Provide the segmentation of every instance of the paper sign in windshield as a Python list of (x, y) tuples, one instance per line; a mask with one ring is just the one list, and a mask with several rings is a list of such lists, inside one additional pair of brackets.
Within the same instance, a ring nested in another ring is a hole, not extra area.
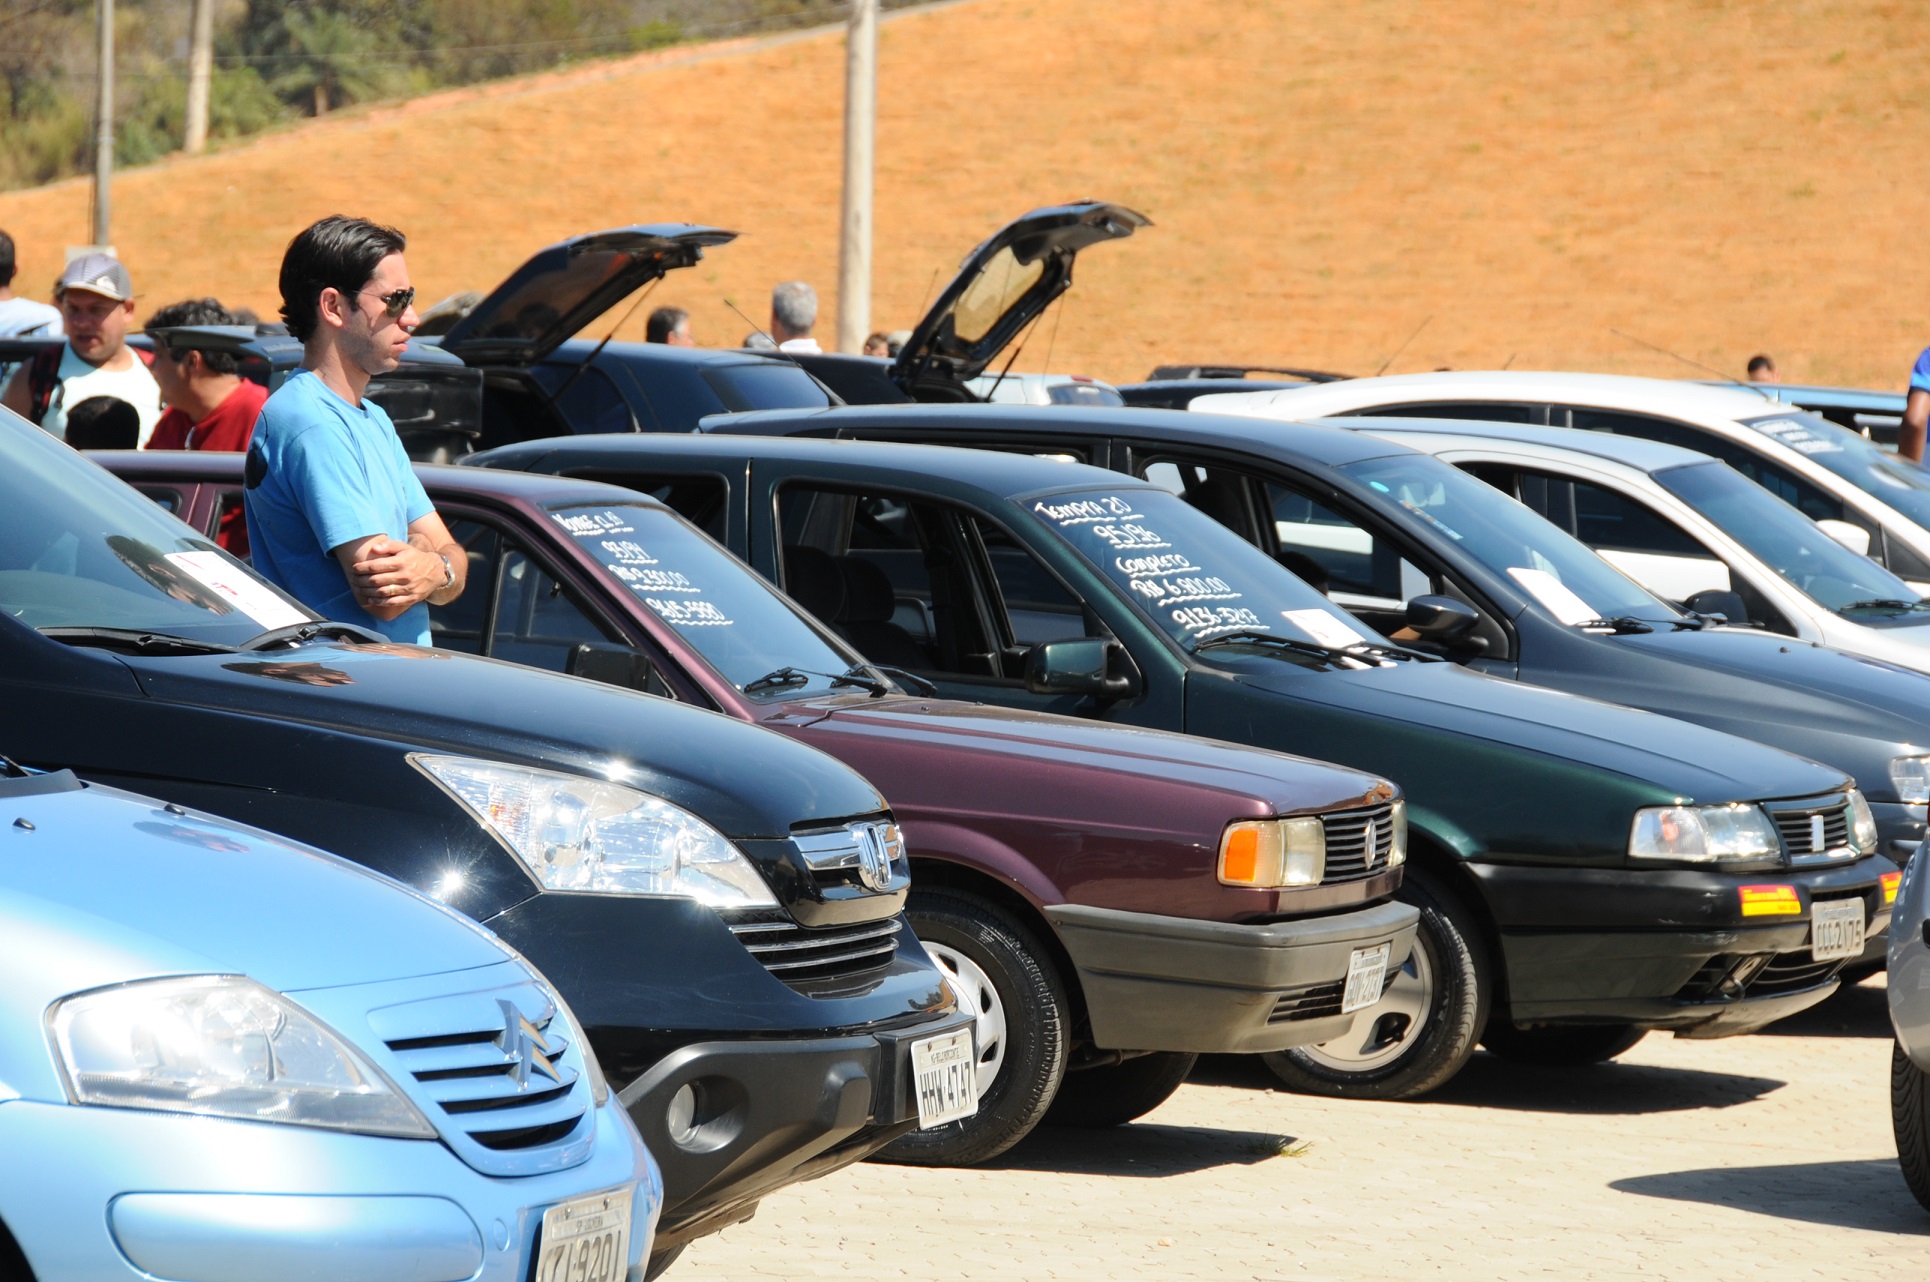
[(1327, 611), (1315, 608), (1286, 611), (1281, 616), (1319, 644), (1341, 648), (1365, 642), (1367, 638)]
[(638, 596), (650, 610), (674, 628), (732, 626), (735, 621), (713, 602), (703, 599), (703, 589), (683, 572), (667, 568), (635, 536), (634, 521), (613, 509), (600, 512), (552, 513), (552, 519), (577, 539), (611, 575)]
[(1551, 574), (1543, 570), (1523, 567), (1510, 567), (1507, 572), (1565, 625), (1574, 626), (1600, 617), (1599, 612)]
[(167, 562), (267, 630), (310, 621), (308, 615), (286, 601), (217, 551), (192, 551), (166, 554)]

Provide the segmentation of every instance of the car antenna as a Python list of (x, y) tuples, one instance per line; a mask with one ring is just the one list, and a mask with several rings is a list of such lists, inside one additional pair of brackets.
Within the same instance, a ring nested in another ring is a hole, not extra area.
[(1774, 401), (1775, 397), (1758, 387), (1666, 348), (1639, 338), (1613, 327), (1609, 327), (1610, 332), (1629, 341), (1715, 375), (1723, 380), (1762, 396), (1765, 400)]
[(846, 403), (825, 383), (795, 358), (793, 353), (783, 352), (770, 334), (739, 309), (731, 299), (724, 297), (722, 301), (734, 313), (751, 326), (753, 332), (760, 335), (772, 344), (771, 354), (788, 361), (802, 372), (822, 391), (826, 394), (829, 406), (838, 406)]
[[(1052, 331), (1049, 337), (1048, 348), (1042, 368), (1043, 372), (1050, 373), (1052, 366), (1052, 357), (1056, 347), (1056, 341), (1057, 331), (1065, 309), (1062, 307), (1054, 309), (1054, 323)], [(1063, 297), (1060, 301), (1064, 303)]]
[(555, 391), (547, 396), (546, 408), (553, 409), (563, 396), (595, 361), (620, 329), (662, 280), (663, 276), (659, 275), (644, 287), (630, 307), (584, 360), (576, 365)]
[(1434, 319), (1434, 315), (1430, 313), (1396, 350), (1386, 358), (1375, 372), (1374, 378), (1381, 376), (1407, 347), (1427, 326)]
[(1510, 356), (1501, 368), (1504, 371), (1510, 369), (1513, 361), (1519, 352), (1511, 352)]

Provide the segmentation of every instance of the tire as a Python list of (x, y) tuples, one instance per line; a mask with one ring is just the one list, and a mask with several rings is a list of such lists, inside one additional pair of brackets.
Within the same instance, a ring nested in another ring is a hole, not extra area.
[(1409, 1099), (1425, 1094), (1451, 1079), (1471, 1056), (1487, 1020), (1491, 989), (1486, 951), (1471, 915), (1454, 896), (1431, 880), (1411, 874), (1397, 897), (1421, 910), (1414, 951), (1379, 1003), (1357, 1013), (1349, 1033), (1325, 1043), (1262, 1055), (1264, 1062), (1288, 1088), (1302, 1093), (1342, 1098)]
[(950, 983), (962, 1007), (975, 1012), (974, 1044), (979, 1056), (977, 1114), (930, 1130), (913, 1130), (875, 1154), (877, 1160), (933, 1166), (965, 1166), (983, 1162), (1009, 1149), (1039, 1124), (1061, 1086), (1070, 1050), (1070, 1013), (1065, 984), (1055, 963), (1032, 931), (997, 906), (965, 891), (913, 889), (906, 909), (914, 930)]
[(1187, 1078), (1198, 1058), (1194, 1053), (1160, 1052), (1140, 1056), (1112, 1065), (1068, 1072), (1044, 1120), (1044, 1125), (1102, 1129), (1126, 1124), (1152, 1111), (1169, 1098)]
[(1646, 1030), (1626, 1024), (1520, 1029), (1501, 1014), (1491, 1017), (1480, 1043), (1493, 1054), (1515, 1063), (1551, 1067), (1588, 1065), (1610, 1060), (1636, 1045), (1646, 1034)]
[(647, 1258), (643, 1276), (646, 1282), (659, 1278), (672, 1266), (683, 1253), (687, 1244), (680, 1244), (665, 1250), (654, 1252)]
[(1901, 1170), (1910, 1191), (1925, 1209), (1930, 1209), (1930, 1078), (1910, 1060), (1899, 1044), (1893, 1044), (1890, 1088), (1893, 1126)]

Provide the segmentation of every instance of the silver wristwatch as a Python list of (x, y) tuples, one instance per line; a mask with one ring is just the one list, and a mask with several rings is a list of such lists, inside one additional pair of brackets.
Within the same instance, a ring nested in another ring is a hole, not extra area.
[(447, 554), (438, 553), (445, 567), (446, 577), (442, 588), (446, 589), (454, 585), (456, 581), (456, 573), (451, 559)]

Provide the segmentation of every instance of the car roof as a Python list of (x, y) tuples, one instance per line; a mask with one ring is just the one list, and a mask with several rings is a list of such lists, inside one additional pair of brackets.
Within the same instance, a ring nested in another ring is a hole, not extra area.
[[(1012, 452), (808, 437), (678, 434), (589, 435), (538, 440), (472, 456), (468, 463), (500, 456), (511, 467), (516, 457), (553, 459), (580, 456), (584, 466), (608, 466), (613, 460), (676, 457), (723, 462), (747, 459), (839, 463), (861, 468), (877, 480), (949, 495), (1001, 499), (1043, 491), (1078, 487), (1155, 488), (1135, 478), (1088, 465)], [(845, 414), (853, 411), (839, 409), (816, 412)]]
[[(666, 344), (629, 341), (610, 341), (597, 356), (599, 362), (616, 361), (646, 364), (727, 366), (732, 365), (783, 365), (795, 363), (768, 353), (739, 348), (684, 348)], [(600, 339), (573, 338), (565, 341), (544, 357), (538, 364), (580, 365), (598, 348)]]
[(1357, 379), (1275, 391), (1237, 392), (1194, 400), (1195, 410), (1269, 417), (1312, 418), (1383, 405), (1397, 405), (1423, 398), (1505, 402), (1544, 401), (1676, 416), (1730, 421), (1777, 413), (1777, 403), (1768, 396), (1736, 386), (1717, 387), (1689, 381), (1558, 371), (1446, 371)]
[(1343, 427), (1355, 433), (1411, 438), (1413, 448), (1430, 453), (1497, 442), (1522, 444), (1552, 453), (1581, 454), (1626, 465), (1648, 473), (1682, 465), (1710, 461), (1708, 455), (1674, 445), (1611, 433), (1567, 428), (1473, 420), (1378, 417), (1345, 417), (1314, 421), (1321, 426)]
[(1055, 437), (1137, 436), (1202, 446), (1250, 447), (1263, 436), (1270, 452), (1290, 452), (1329, 466), (1400, 452), (1403, 447), (1371, 442), (1360, 434), (1327, 425), (1269, 422), (1263, 428), (1252, 420), (1178, 410), (1113, 406), (967, 405), (917, 404), (880, 406), (853, 406), (813, 410), (776, 410), (706, 417), (702, 431), (783, 432), (803, 425), (830, 431), (840, 427), (907, 426), (1036, 432)]

